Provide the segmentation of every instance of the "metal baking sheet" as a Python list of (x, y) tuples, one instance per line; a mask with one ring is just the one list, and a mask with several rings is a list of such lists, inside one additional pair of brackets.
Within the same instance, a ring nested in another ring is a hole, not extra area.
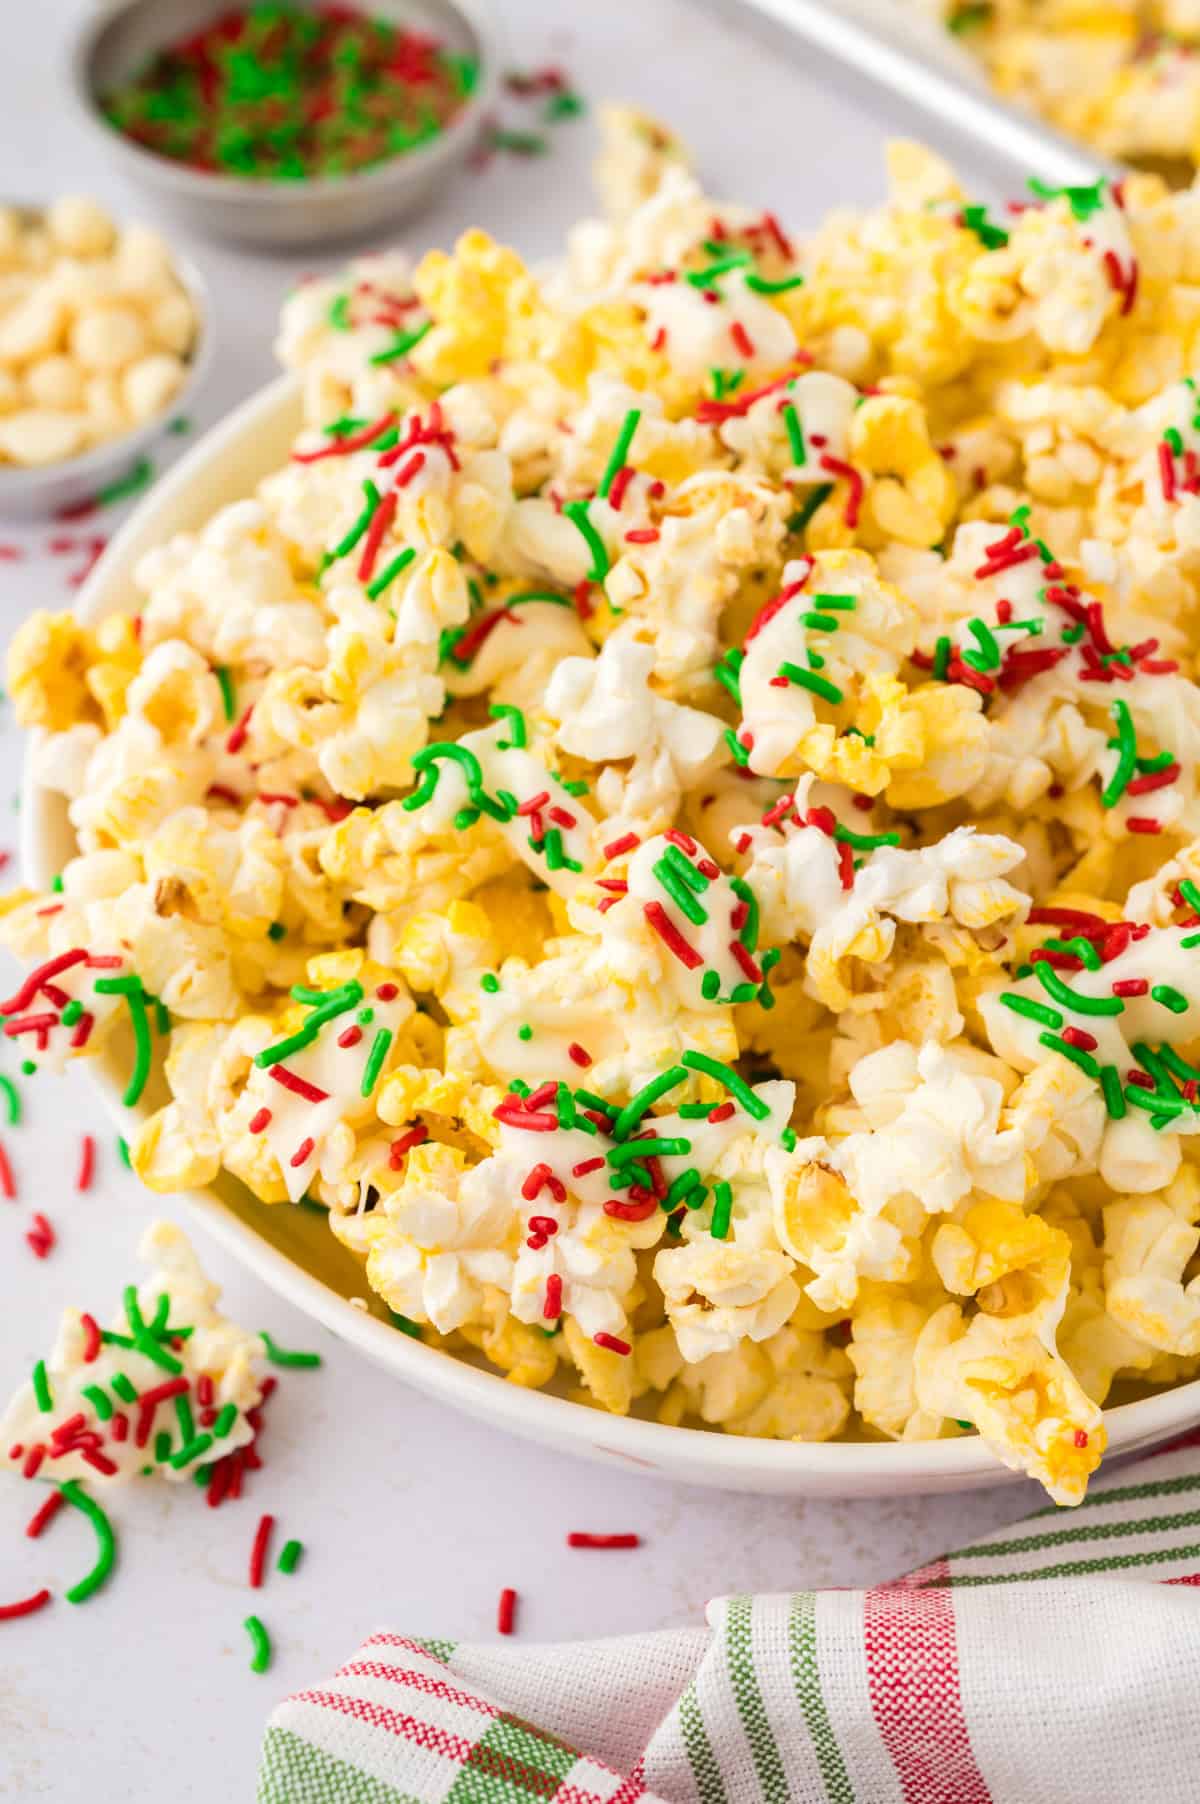
[(980, 147), (1021, 177), (1032, 174), (1057, 185), (1088, 183), (1101, 173), (1120, 174), (1118, 165), (1061, 135), (1032, 114), (996, 98), (970, 54), (913, 0), (725, 0), (722, 10), (733, 20), (740, 16), (772, 29), (772, 36), (792, 39), (797, 46), (816, 48), (929, 116), (939, 139), (947, 133)]

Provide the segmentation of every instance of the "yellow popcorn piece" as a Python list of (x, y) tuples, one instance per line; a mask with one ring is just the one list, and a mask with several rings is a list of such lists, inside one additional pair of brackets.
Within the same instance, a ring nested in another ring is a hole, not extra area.
[(94, 714), (88, 679), (98, 649), (93, 634), (78, 624), (69, 612), (55, 615), (39, 609), (18, 627), (9, 646), (7, 662), (8, 689), (21, 725), (60, 731)]

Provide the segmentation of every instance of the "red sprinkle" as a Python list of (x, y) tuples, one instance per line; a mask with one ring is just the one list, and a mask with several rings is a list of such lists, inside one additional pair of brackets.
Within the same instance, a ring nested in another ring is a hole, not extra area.
[(561, 1203), (566, 1200), (566, 1190), (549, 1165), (540, 1161), (531, 1169), (523, 1183), (521, 1193), (525, 1200), (532, 1201), (539, 1196), (543, 1188), (548, 1188), (555, 1200)]
[(7, 1153), (2, 1143), (0, 1143), (0, 1192), (7, 1200), (15, 1200), (17, 1194), (16, 1187)]
[(63, 1505), (64, 1499), (61, 1491), (55, 1488), (49, 1494), (26, 1526), (25, 1533), (28, 1538), (38, 1538)]
[(1125, 824), (1129, 832), (1144, 835), (1158, 834), (1162, 829), (1160, 821), (1152, 817), (1132, 816), (1127, 818)]
[(1179, 777), (1181, 768), (1178, 763), (1172, 763), (1161, 770), (1137, 777), (1127, 784), (1126, 793), (1132, 795), (1144, 794), (1170, 785)]
[(703, 965), (703, 958), (687, 941), (670, 920), (660, 903), (653, 901), (643, 905), (643, 911), (647, 920), (671, 953), (690, 971)]
[(1096, 1037), (1086, 1031), (1074, 1026), (1065, 1026), (1062, 1031), (1062, 1038), (1065, 1043), (1084, 1051), (1093, 1051), (1098, 1043)]
[(648, 544), (656, 542), (660, 539), (660, 533), (658, 529), (652, 528), (639, 528), (628, 531), (624, 536), (626, 542), (633, 544)]
[(631, 1351), (630, 1344), (604, 1331), (600, 1331), (593, 1336), (593, 1344), (622, 1356), (628, 1356)]
[(603, 1157), (599, 1156), (582, 1161), (572, 1168), (571, 1175), (575, 1177), (581, 1177), (602, 1168), (605, 1162)]
[(426, 461), (425, 452), (417, 450), (403, 467), (397, 471), (394, 481), (394, 488), (400, 489), (408, 485), (416, 476), (424, 466)]
[(847, 842), (837, 842), (837, 848), (840, 882), (844, 891), (850, 891), (853, 886), (855, 876), (852, 848)]
[(10, 1620), (36, 1613), (51, 1601), (51, 1592), (44, 1588), (36, 1593), (20, 1601), (5, 1605), (0, 1605), (0, 1620)]
[(249, 1584), (251, 1588), (260, 1588), (263, 1581), (263, 1571), (269, 1543), (274, 1523), (274, 1517), (266, 1512), (260, 1519), (253, 1542), (249, 1565)]
[(561, 1313), (562, 1303), (562, 1278), (557, 1274), (552, 1274), (547, 1277), (543, 1310), (543, 1317), (548, 1320), (557, 1319)]
[(751, 359), (756, 355), (755, 347), (742, 321), (735, 320), (730, 328), (730, 336), (735, 347), (744, 358)]
[(82, 1358), (84, 1363), (92, 1363), (99, 1355), (102, 1344), (100, 1327), (91, 1313), (83, 1312), (80, 1318), (80, 1324), (85, 1336)]
[(358, 579), (362, 584), (369, 582), (373, 574), (382, 540), (395, 515), (398, 504), (398, 497), (393, 491), (384, 496), (375, 509), (365, 538), (357, 572)]
[(633, 1532), (606, 1534), (572, 1531), (567, 1535), (567, 1545), (571, 1548), (602, 1549), (630, 1549), (640, 1546), (640, 1536)]
[(88, 959), (86, 949), (76, 948), (46, 961), (29, 973), (16, 993), (8, 999), (0, 1002), (0, 1014), (8, 1016), (28, 1008), (32, 1001), (47, 980)]
[(671, 828), (663, 836), (667, 842), (672, 844), (689, 856), (694, 856), (698, 849), (697, 842), (691, 836), (676, 828)]
[(392, 1170), (400, 1170), (409, 1151), (426, 1141), (429, 1137), (428, 1128), (423, 1124), (418, 1124), (390, 1143), (388, 1160), (389, 1166)]
[(497, 1611), (497, 1629), (500, 1634), (509, 1635), (513, 1633), (517, 1596), (516, 1590), (505, 1587), (500, 1594)]
[(93, 1181), (95, 1162), (95, 1144), (93, 1136), (85, 1134), (82, 1140), (80, 1158), (76, 1180), (76, 1190), (81, 1193), (89, 1190)]
[(269, 1067), (270, 1076), (292, 1093), (312, 1102), (320, 1102), (328, 1099), (328, 1093), (309, 1083), (280, 1064), (275, 1064)]
[(26, 1242), (37, 1258), (44, 1260), (49, 1256), (57, 1243), (55, 1231), (43, 1213), (35, 1212), (32, 1218), (33, 1227), (25, 1234)]
[(631, 831), (605, 845), (602, 849), (604, 858), (610, 859), (636, 849), (641, 843), (640, 837)]
[(253, 711), (252, 703), (245, 710), (231, 731), (226, 741), (226, 749), (228, 753), (235, 754), (243, 748), (246, 740)]
[(397, 417), (395, 411), (390, 411), (378, 420), (355, 433), (339, 439), (329, 445), (312, 452), (294, 452), (291, 460), (304, 464), (312, 463), (335, 457), (340, 457), (371, 445), (375, 439), (381, 437), (395, 424)]
[(1088, 1433), (1078, 1428), (1074, 1433), (1074, 1443), (1075, 1447), (1081, 1449), (1087, 1446), (1089, 1438)]
[(607, 499), (610, 506), (614, 511), (620, 511), (626, 492), (636, 473), (631, 465), (623, 465), (616, 473), (610, 484)]
[(337, 1037), (337, 1045), (342, 1048), (350, 1048), (359, 1042), (363, 1036), (361, 1027), (352, 1024)]
[(614, 1198), (606, 1200), (603, 1206), (604, 1213), (614, 1219), (630, 1222), (642, 1222), (655, 1213), (659, 1206), (659, 1200), (653, 1191), (647, 1192), (641, 1191), (639, 1186), (631, 1186), (630, 1194), (638, 1193), (637, 1200), (627, 1202)]
[(593, 1062), (591, 1055), (577, 1042), (571, 1042), (568, 1047), (568, 1056), (575, 1065), (584, 1069), (589, 1068)]
[(248, 1125), (248, 1131), (254, 1134), (258, 1134), (264, 1131), (272, 1119), (272, 1113), (270, 1109), (264, 1106), (259, 1108), (252, 1117)]
[(1113, 995), (1126, 998), (1142, 996), (1148, 993), (1149, 987), (1148, 980), (1140, 978), (1132, 978), (1116, 981), (1111, 985)]
[(289, 1160), (290, 1167), (294, 1169), (303, 1166), (311, 1156), (314, 1150), (315, 1142), (313, 1138), (305, 1137)]

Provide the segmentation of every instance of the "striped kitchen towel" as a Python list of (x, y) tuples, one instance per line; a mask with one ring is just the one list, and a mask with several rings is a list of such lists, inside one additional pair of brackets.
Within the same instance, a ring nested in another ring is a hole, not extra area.
[(1045, 1508), (1007, 1531), (875, 1589), (723, 1598), (708, 1606), (706, 1627), (576, 1644), (483, 1646), (376, 1633), (329, 1679), (292, 1697), (273, 1714), (263, 1742), (259, 1804), (806, 1804), (1194, 1804), (1200, 1793), (1200, 1501), (1200, 1431), (1160, 1453), (1108, 1475), (1073, 1512)]

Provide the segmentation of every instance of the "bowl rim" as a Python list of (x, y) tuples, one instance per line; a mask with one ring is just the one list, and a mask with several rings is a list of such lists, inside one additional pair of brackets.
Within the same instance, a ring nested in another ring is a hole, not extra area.
[[(103, 487), (102, 478), (124, 463), (133, 463), (142, 452), (168, 430), (171, 419), (186, 411), (210, 373), (213, 356), (213, 314), (209, 284), (191, 255), (160, 233), (169, 251), (174, 272), (193, 307), (197, 327), (192, 346), (185, 360), (185, 379), (167, 406), (152, 417), (76, 456), (45, 465), (23, 466), (0, 462), (0, 506), (6, 495), (31, 494), (54, 481), (84, 483), (92, 476)], [(5, 199), (0, 204), (30, 219), (44, 218), (52, 203)], [(118, 231), (140, 222), (112, 216)]]
[[(91, 57), (98, 40), (115, 19), (147, 5), (147, 0), (106, 0), (77, 24), (70, 52), (70, 87), (73, 100), (91, 128), (145, 178), (172, 186), (180, 196), (233, 204), (269, 196), (284, 206), (315, 200), (331, 200), (390, 188), (401, 171), (414, 178), (453, 163), (473, 142), (495, 102), (500, 80), (499, 44), (487, 0), (435, 0), (436, 5), (458, 15), (479, 46), (477, 83), (449, 124), (433, 139), (409, 151), (397, 152), (361, 170), (334, 177), (323, 176), (292, 183), (257, 180), (197, 170), (147, 149), (114, 127), (105, 119), (90, 74)], [(361, 0), (361, 10), (368, 12), (370, 0)]]
[[(516, 1386), (497, 1373), (420, 1342), (362, 1311), (240, 1220), (213, 1191), (191, 1189), (177, 1194), (222, 1244), (274, 1290), (346, 1342), (420, 1391), (529, 1439), (700, 1484), (797, 1494), (860, 1495), (931, 1491), (1021, 1480), (1025, 1474), (1003, 1466), (978, 1435), (932, 1441), (867, 1441), (791, 1442), (613, 1416), (545, 1392)], [(156, 533), (158, 518), (182, 502), (231, 451), (300, 416), (302, 391), (300, 377), (285, 373), (251, 395), (200, 438), (139, 503), (105, 550), (78, 595), (74, 610), (84, 618), (99, 618), (119, 605), (118, 589)], [(1192, 1427), (1200, 1417), (1200, 1378), (1103, 1411), (1109, 1438), (1106, 1461)], [(62, 799), (36, 783), (32, 755), (44, 732), (36, 728), (27, 736), (21, 783), (20, 854), (24, 880), (44, 889), (56, 871), (52, 842), (56, 818), (62, 821)], [(124, 1079), (99, 1060), (89, 1060), (85, 1067), (118, 1128), (139, 1117), (120, 1102)], [(197, 526), (213, 510), (197, 509)]]

